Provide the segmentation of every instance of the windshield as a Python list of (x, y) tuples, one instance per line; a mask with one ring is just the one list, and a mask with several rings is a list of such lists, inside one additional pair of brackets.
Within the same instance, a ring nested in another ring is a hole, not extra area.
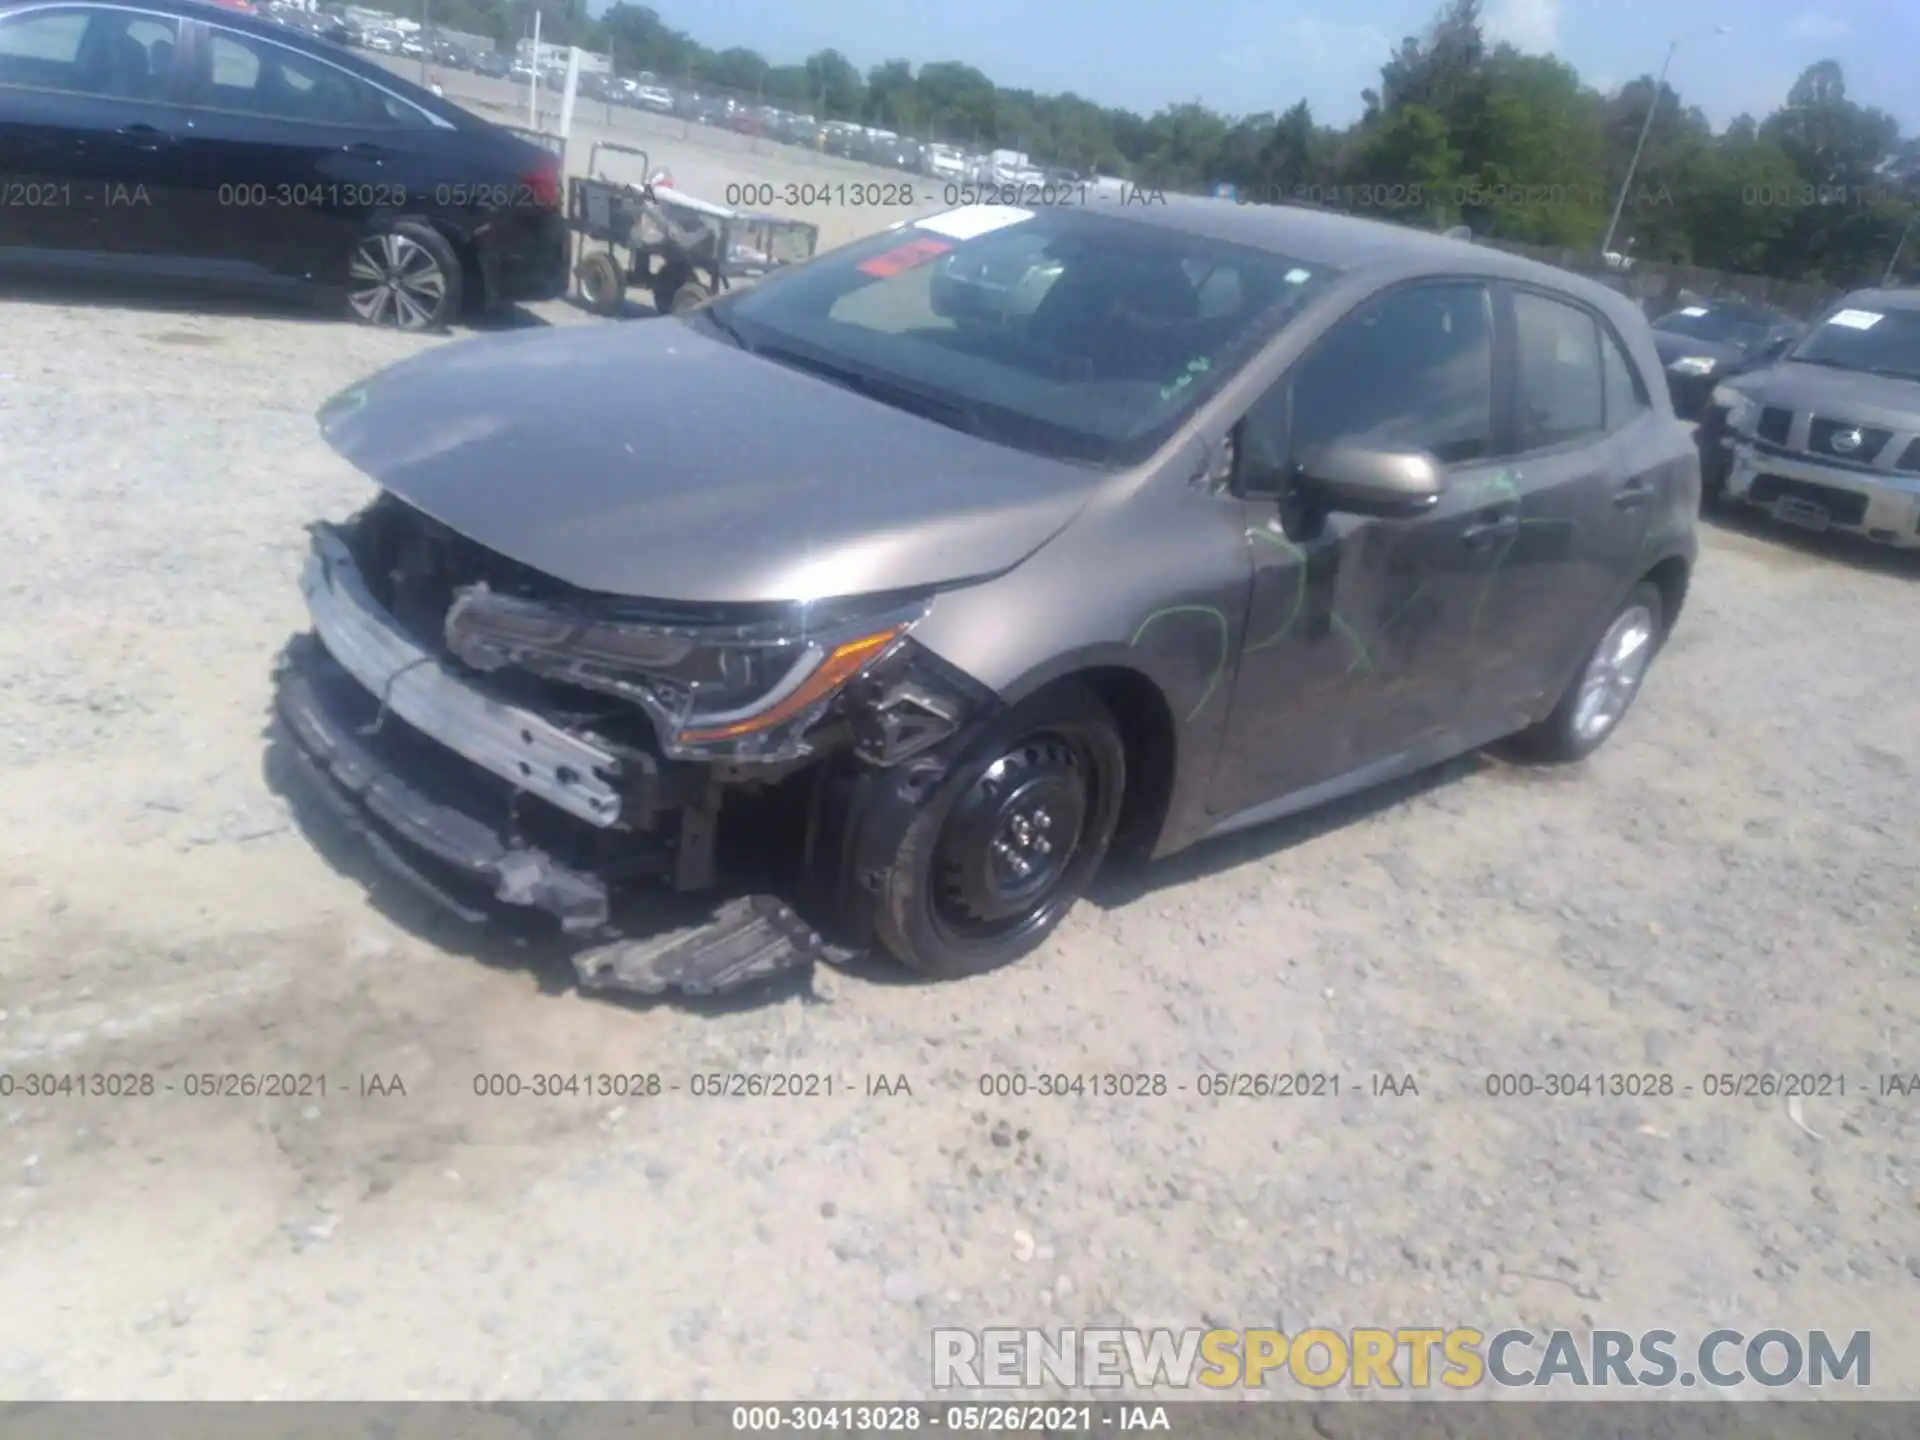
[(939, 216), (840, 249), (700, 311), (747, 348), (1006, 445), (1101, 465), (1130, 465), (1152, 453), (1319, 289), (1324, 273), (1273, 253), (1079, 209), (1035, 212), (981, 205)]
[(1751, 346), (1766, 338), (1766, 328), (1737, 313), (1694, 307), (1690, 307), (1668, 314), (1653, 323), (1656, 329), (1714, 343), (1745, 347)]
[(1861, 308), (1841, 308), (1818, 325), (1790, 355), (1794, 361), (1920, 380), (1920, 311), (1898, 310), (1878, 311)]

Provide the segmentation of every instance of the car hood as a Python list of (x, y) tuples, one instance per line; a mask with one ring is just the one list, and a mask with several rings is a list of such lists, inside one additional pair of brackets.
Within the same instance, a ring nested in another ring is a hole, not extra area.
[(1810, 411), (1859, 424), (1875, 424), (1897, 429), (1920, 428), (1920, 381), (1913, 381), (1787, 361), (1729, 383), (1736, 389), (1760, 403), (1795, 411)]
[(952, 584), (1009, 570), (1068, 525), (1099, 483), (1100, 472), (991, 444), (753, 355), (673, 318), (525, 331), (449, 345), (401, 363), (330, 399), (318, 412), (323, 435), (342, 456), (383, 488), (488, 548), (582, 589), (639, 598), (716, 604), (818, 599)]
[(1670, 365), (1681, 358), (1692, 357), (1706, 357), (1725, 364), (1743, 359), (1746, 353), (1744, 347), (1730, 342), (1706, 340), (1656, 328), (1653, 332), (1657, 352), (1664, 365)]

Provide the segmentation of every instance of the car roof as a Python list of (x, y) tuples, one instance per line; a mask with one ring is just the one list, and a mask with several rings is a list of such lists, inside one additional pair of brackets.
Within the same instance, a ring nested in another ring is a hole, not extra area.
[(0, 0), (0, 15), (14, 10), (64, 4), (95, 5), (142, 10), (187, 19), (195, 19), (299, 49), (313, 49), (330, 63), (396, 93), (461, 130), (477, 129), (476, 117), (433, 96), (431, 92), (343, 47), (333, 45), (305, 30), (282, 25), (265, 16), (205, 0)]
[(1616, 317), (1628, 315), (1643, 321), (1639, 308), (1611, 289), (1575, 273), (1475, 243), (1409, 227), (1304, 205), (1246, 203), (1229, 199), (1162, 194), (1141, 186), (1141, 198), (1122, 201), (1108, 212), (1130, 220), (1180, 230), (1218, 240), (1267, 250), (1318, 268), (1354, 275), (1371, 272), (1384, 279), (1430, 272), (1502, 278), (1554, 289)]

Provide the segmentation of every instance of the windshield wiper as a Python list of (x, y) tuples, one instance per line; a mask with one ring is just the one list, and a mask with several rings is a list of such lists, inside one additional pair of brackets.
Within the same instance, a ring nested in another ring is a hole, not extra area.
[(971, 435), (980, 434), (978, 417), (971, 407), (930, 394), (914, 387), (778, 346), (763, 344), (752, 353), (815, 375), (875, 400)]

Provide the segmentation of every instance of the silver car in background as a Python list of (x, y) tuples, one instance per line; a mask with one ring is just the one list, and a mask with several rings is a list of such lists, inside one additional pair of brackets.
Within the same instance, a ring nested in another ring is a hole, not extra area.
[(1852, 293), (1821, 318), (1777, 366), (1723, 383), (1713, 391), (1712, 409), (1723, 417), (1715, 443), (1725, 451), (1725, 464), (1704, 467), (1710, 483), (1729, 499), (1766, 510), (1780, 521), (1818, 531), (1839, 530), (1902, 549), (1920, 549), (1920, 291), (1873, 289)]

